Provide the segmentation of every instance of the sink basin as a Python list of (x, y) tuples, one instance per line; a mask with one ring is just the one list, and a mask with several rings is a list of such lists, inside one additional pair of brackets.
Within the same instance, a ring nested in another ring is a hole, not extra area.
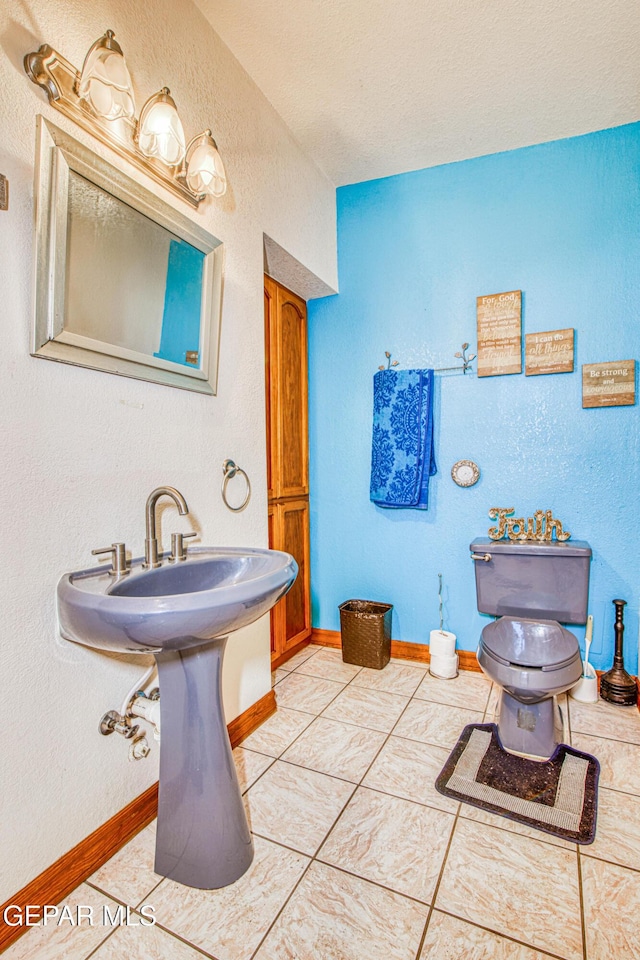
[(143, 571), (141, 560), (133, 561), (131, 573), (116, 582), (102, 566), (64, 575), (58, 585), (58, 611), (61, 632), (64, 638), (98, 649), (130, 653), (154, 653), (164, 650), (179, 650), (225, 635), (251, 623), (268, 611), (289, 588), (297, 573), (297, 563), (288, 553), (263, 549), (191, 547), (186, 560)]
[(161, 716), (160, 768), (155, 872), (185, 885), (205, 889), (221, 888), (235, 882), (251, 866), (254, 850), (238, 783), (222, 705), (221, 680), (224, 650), (230, 633), (260, 618), (285, 594), (297, 576), (297, 564), (291, 555), (270, 549), (190, 548), (186, 560), (144, 571), (141, 559), (133, 561), (131, 573), (115, 581), (102, 566), (64, 575), (58, 583), (58, 611), (62, 637), (99, 650), (154, 654), (158, 668)]

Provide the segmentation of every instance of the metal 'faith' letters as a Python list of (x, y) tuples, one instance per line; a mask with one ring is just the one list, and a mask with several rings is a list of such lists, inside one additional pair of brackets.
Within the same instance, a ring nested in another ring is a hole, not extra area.
[(489, 509), (489, 517), (493, 520), (498, 520), (497, 525), (488, 529), (488, 536), (495, 541), (505, 538), (512, 541), (528, 541), (551, 542), (555, 530), (556, 541), (563, 542), (569, 540), (571, 535), (568, 531), (564, 531), (561, 521), (554, 518), (551, 510), (536, 510), (534, 516), (526, 519), (522, 517), (516, 518), (511, 516), (516, 508), (496, 508)]

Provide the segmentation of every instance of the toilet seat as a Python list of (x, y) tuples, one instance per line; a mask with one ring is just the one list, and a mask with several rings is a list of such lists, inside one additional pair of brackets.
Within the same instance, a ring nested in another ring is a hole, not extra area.
[(533, 620), (520, 617), (505, 616), (487, 625), (482, 631), (481, 642), (486, 654), (503, 666), (529, 670), (539, 670), (546, 673), (562, 670), (581, 657), (577, 638), (557, 622), (549, 620)]

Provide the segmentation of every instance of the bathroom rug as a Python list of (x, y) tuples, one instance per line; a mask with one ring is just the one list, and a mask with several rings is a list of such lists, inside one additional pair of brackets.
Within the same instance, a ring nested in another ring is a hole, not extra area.
[(592, 843), (595, 837), (597, 806), (597, 789), (600, 766), (597, 758), (560, 743), (549, 761), (536, 761), (511, 754), (503, 749), (496, 724), (471, 724), (466, 726), (436, 781), (436, 789), (443, 795), (475, 806), (572, 842), (584, 844)]

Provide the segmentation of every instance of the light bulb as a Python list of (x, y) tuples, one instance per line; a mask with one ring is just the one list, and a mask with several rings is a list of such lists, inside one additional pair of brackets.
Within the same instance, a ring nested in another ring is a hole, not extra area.
[(186, 179), (187, 185), (192, 192), (198, 196), (205, 195), (220, 197), (226, 192), (227, 182), (223, 162), (209, 129), (202, 134), (194, 138), (189, 145), (186, 152), (186, 164), (187, 168)]
[(145, 156), (159, 159), (172, 166), (179, 164), (183, 159), (185, 152), (185, 140), (183, 128), (174, 102), (166, 86), (160, 92), (149, 98), (142, 109), (138, 126), (136, 139), (140, 150)]
[(103, 37), (99, 38), (90, 48), (86, 56), (77, 90), (80, 99), (86, 101), (97, 115), (107, 120), (114, 120), (134, 117), (135, 107), (131, 80), (121, 47), (115, 39), (113, 31), (107, 30)]

